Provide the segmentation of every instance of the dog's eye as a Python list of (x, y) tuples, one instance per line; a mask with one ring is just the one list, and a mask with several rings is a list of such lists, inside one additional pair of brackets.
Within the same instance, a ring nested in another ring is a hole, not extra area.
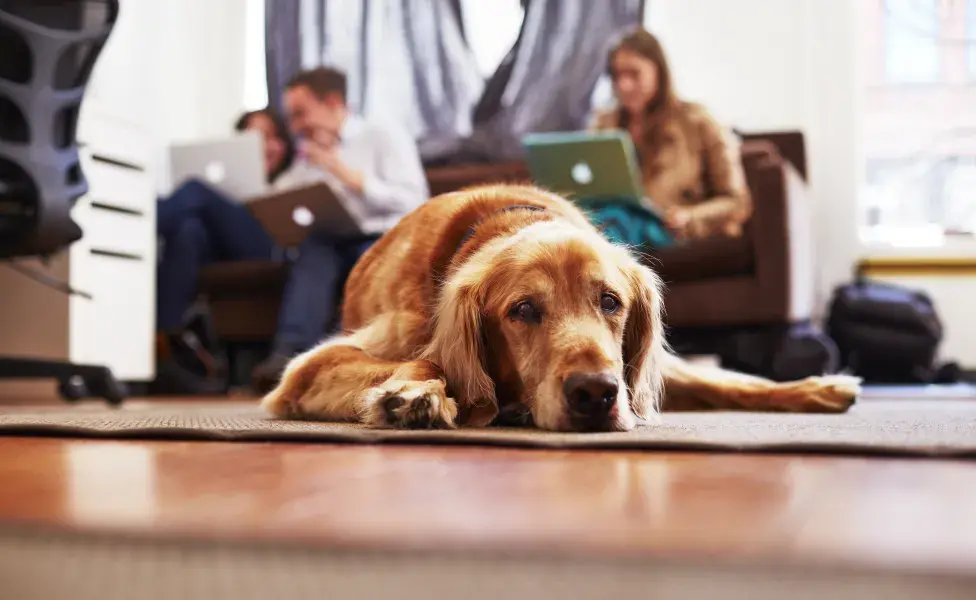
[(515, 304), (510, 311), (510, 317), (514, 319), (528, 323), (537, 323), (541, 321), (541, 311), (530, 301), (524, 300)]
[(612, 314), (618, 310), (620, 306), (619, 300), (611, 294), (605, 292), (601, 297), (601, 308), (604, 312)]

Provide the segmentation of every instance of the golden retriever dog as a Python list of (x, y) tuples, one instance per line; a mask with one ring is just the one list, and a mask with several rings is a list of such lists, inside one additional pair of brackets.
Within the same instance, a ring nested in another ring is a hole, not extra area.
[(690, 365), (669, 351), (662, 333), (662, 283), (652, 270), (640, 264), (626, 249), (608, 242), (572, 202), (530, 186), (488, 185), (436, 197), (401, 220), (360, 259), (346, 283), (343, 311), (344, 333), (292, 359), (278, 384), (261, 402), (276, 417), (360, 422), (370, 427), (420, 429), (514, 423), (555, 431), (625, 431), (656, 416), (659, 410), (733, 409), (805, 412), (844, 412), (859, 394), (859, 380), (843, 376), (814, 377), (782, 384), (721, 369)]

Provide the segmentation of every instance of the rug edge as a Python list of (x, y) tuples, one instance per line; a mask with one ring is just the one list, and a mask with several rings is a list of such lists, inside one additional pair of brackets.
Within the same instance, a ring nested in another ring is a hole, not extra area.
[(422, 431), (351, 430), (287, 431), (181, 428), (138, 427), (114, 429), (51, 424), (0, 424), (0, 437), (74, 438), (78, 439), (134, 441), (173, 441), (265, 443), (272, 442), (299, 443), (418, 446), (453, 446), (565, 450), (600, 450), (665, 452), (670, 451), (780, 454), (819, 454), (839, 456), (885, 456), (911, 458), (976, 458), (976, 442), (968, 446), (905, 445), (852, 443), (811, 442), (733, 443), (669, 440), (602, 437), (591, 441), (560, 441), (554, 438), (504, 437), (488, 433), (474, 433), (461, 437), (448, 432)]

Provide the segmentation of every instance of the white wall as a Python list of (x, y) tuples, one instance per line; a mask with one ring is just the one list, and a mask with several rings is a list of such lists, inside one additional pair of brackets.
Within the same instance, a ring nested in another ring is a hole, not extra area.
[(672, 65), (673, 74), (679, 93), (687, 98), (704, 101), (721, 121), (746, 129), (799, 127), (804, 124), (806, 107), (800, 85), (805, 57), (802, 0), (738, 0), (730, 2), (723, 0), (651, 0), (648, 4), (646, 26), (661, 38)]
[(157, 70), (155, 74), (156, 88), (160, 100), (158, 130), (161, 137), (168, 140), (198, 139), (203, 137), (225, 135), (243, 105), (244, 91), (244, 42), (246, 15), (242, 0), (168, 0), (157, 3), (158, 21), (152, 33), (155, 43), (154, 53)]
[(102, 90), (105, 102), (115, 116), (143, 124), (151, 137), (155, 151), (152, 167), (159, 191), (164, 194), (169, 188), (168, 165), (168, 145), (172, 142), (202, 139), (227, 135), (235, 119), (244, 109), (246, 7), (244, 0), (121, 0), (119, 20), (104, 54), (109, 59), (96, 65), (95, 79), (99, 70), (112, 71), (111, 61), (135, 64), (140, 77)]
[(856, 226), (856, 201), (858, 182), (857, 119), (858, 90), (855, 54), (855, 3), (848, 0), (650, 0), (645, 25), (660, 36), (668, 53), (679, 94), (706, 104), (724, 124), (746, 130), (801, 129), (806, 137), (818, 262), (817, 283), (820, 307), (834, 285), (850, 278), (852, 266), (859, 254)]
[(173, 141), (189, 141), (229, 135), (234, 119), (244, 110), (246, 5), (242, 0), (167, 0), (154, 7), (159, 13), (158, 27), (154, 30), (156, 71), (155, 85), (159, 106), (155, 123), (156, 137), (161, 147), (159, 186), (165, 191), (169, 184), (166, 146)]
[(877, 279), (898, 285), (925, 290), (932, 297), (943, 325), (943, 339), (939, 349), (938, 361), (955, 361), (967, 368), (976, 368), (976, 342), (973, 338), (973, 332), (976, 328), (972, 324), (972, 299), (976, 297), (976, 277), (971, 276), (941, 277), (902, 275), (879, 275)]

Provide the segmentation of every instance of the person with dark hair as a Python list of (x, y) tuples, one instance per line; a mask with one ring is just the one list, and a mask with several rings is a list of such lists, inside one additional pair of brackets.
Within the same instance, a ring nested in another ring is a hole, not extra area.
[(405, 132), (388, 123), (378, 126), (351, 112), (347, 103), (347, 81), (344, 73), (333, 68), (321, 67), (299, 73), (287, 83), (284, 98), (285, 113), (290, 129), (297, 139), (298, 151), (294, 165), (281, 176), (282, 184), (291, 187), (324, 182), (332, 189), (358, 223), (362, 234), (355, 237), (339, 239), (319, 231), (312, 231), (300, 247), (286, 287), (271, 356), (254, 371), (254, 381), (259, 390), (273, 385), (291, 357), (310, 348), (331, 332), (330, 326), (337, 324), (342, 287), (353, 266), (372, 244), (403, 217), (428, 199), (429, 190), (415, 141)]
[[(201, 268), (209, 262), (273, 258), (275, 245), (263, 227), (240, 202), (227, 198), (220, 192), (198, 180), (192, 179), (181, 183), (174, 193), (157, 201), (157, 234), (163, 245), (157, 269), (157, 359), (160, 385), (173, 392), (188, 391), (189, 375), (184, 373), (178, 365), (187, 354), (198, 358), (199, 350), (185, 347), (185, 322), (187, 313), (197, 294), (197, 280)], [(279, 116), (267, 109), (244, 113), (235, 124), (235, 131), (256, 131), (263, 140), (265, 175), (270, 184), (277, 188), (283, 173), (293, 164), (295, 149), (286, 126)]]
[(255, 131), (260, 134), (263, 144), (266, 174), (266, 178), (269, 184), (276, 185), (279, 176), (289, 168), (293, 163), (295, 152), (295, 145), (285, 122), (278, 114), (267, 108), (248, 112), (241, 115), (235, 123), (234, 130), (238, 132)]
[[(598, 130), (619, 129), (630, 134), (637, 151), (646, 201), (664, 214), (663, 224), (679, 242), (714, 236), (740, 236), (744, 222), (751, 216), (752, 205), (737, 144), (729, 133), (699, 104), (680, 100), (674, 89), (670, 68), (660, 41), (646, 29), (638, 28), (623, 37), (609, 53), (607, 67), (611, 77), (617, 107), (595, 114), (593, 128)], [(654, 231), (663, 223), (639, 207), (622, 202), (598, 207), (591, 213), (598, 225), (612, 222), (613, 236), (618, 241), (638, 246), (655, 246), (655, 239), (664, 239)]]

